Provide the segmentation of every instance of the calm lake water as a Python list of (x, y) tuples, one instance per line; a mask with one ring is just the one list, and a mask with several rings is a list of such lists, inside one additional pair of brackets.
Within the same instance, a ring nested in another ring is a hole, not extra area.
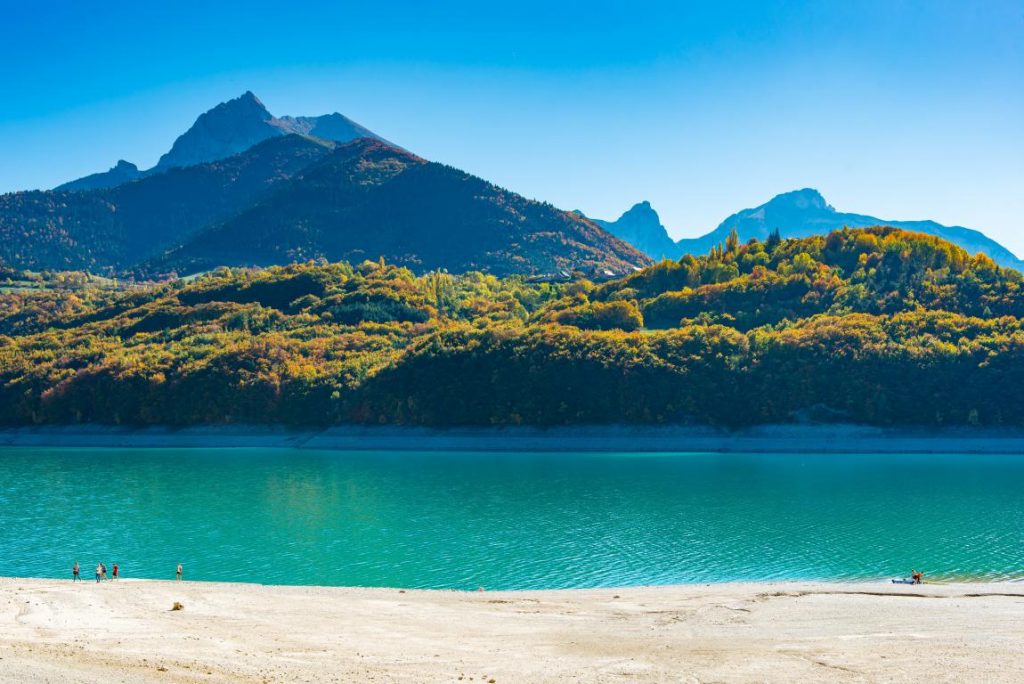
[(67, 577), (76, 558), (89, 578), (97, 561), (118, 562), (127, 577), (172, 578), (176, 562), (183, 562), (187, 579), (274, 583), (488, 589), (578, 587), (744, 580), (881, 578), (908, 574), (911, 567), (923, 568), (929, 578), (1024, 578), (1024, 457), (959, 455), (601, 454), (553, 453), (335, 452), (268, 449), (68, 449), (0, 448), (0, 575)]

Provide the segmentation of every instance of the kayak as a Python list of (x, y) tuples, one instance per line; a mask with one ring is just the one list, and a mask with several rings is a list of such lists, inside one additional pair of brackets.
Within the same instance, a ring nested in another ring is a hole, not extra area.
[(893, 579), (890, 581), (894, 584), (913, 584), (915, 583), (913, 579), (905, 578), (898, 579)]

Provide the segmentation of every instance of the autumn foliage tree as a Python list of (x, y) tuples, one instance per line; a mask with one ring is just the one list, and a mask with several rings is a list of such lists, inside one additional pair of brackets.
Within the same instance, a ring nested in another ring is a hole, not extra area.
[(180, 425), (218, 423), (482, 425), (619, 423), (735, 425), (825, 419), (884, 425), (1024, 425), (1024, 298), (1021, 274), (930, 236), (881, 227), (838, 231), (822, 236), (741, 244), (732, 238), (707, 255), (660, 262), (625, 278), (606, 282), (534, 282), (479, 273), (414, 272), (375, 260), (359, 264), (310, 262), (265, 269), (220, 269), (193, 280), (137, 285), (104, 280), (82, 272), (28, 273), (5, 269), (0, 297), (0, 422), (11, 425), (86, 423)]

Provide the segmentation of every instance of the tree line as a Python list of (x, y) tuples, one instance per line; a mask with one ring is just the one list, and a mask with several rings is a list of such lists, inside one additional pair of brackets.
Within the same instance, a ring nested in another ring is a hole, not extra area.
[(8, 274), (9, 282), (34, 282), (34, 286), (0, 289), (0, 422), (7, 424), (87, 423), (180, 425), (218, 423), (482, 425), (619, 423), (743, 425), (808, 419), (848, 421), (882, 425), (1024, 425), (1021, 275), (937, 238), (889, 228), (843, 229), (825, 236), (741, 244), (734, 237), (704, 256), (665, 261), (610, 283), (545, 283), (482, 274), (415, 273), (380, 261), (358, 264), (313, 262), (263, 269), (222, 269), (198, 278), (130, 287), (85, 276)]

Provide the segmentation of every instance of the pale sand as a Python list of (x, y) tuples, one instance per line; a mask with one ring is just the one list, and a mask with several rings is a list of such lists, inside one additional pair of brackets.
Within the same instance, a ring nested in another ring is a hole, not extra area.
[[(456, 682), (874, 682), (1024, 682), (1024, 586), (1009, 583), (906, 586), (877, 583), (845, 584), (730, 584), (600, 590), (468, 593), (147, 581), (108, 583), (0, 579), (0, 680), (7, 682)], [(184, 611), (170, 612), (174, 600), (184, 603)]]

